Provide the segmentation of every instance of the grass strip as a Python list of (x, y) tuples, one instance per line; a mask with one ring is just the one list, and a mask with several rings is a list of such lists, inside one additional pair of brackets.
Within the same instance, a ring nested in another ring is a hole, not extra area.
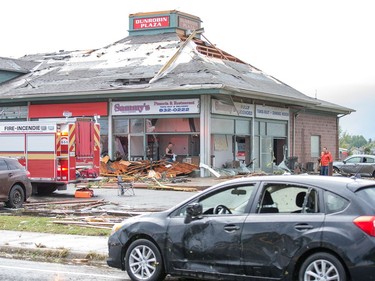
[(65, 234), (79, 235), (92, 236), (109, 236), (112, 230), (106, 229), (94, 228), (90, 227), (70, 225), (58, 224), (52, 222), (57, 219), (56, 218), (25, 216), (0, 215), (0, 229), (3, 230), (21, 231), (38, 232), (44, 233)]

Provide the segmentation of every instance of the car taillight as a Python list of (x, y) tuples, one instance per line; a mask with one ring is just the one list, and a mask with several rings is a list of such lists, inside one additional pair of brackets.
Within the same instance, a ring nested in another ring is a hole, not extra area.
[(353, 221), (356, 226), (366, 233), (371, 236), (375, 236), (375, 216), (362, 216), (358, 217)]
[(25, 171), (27, 172), (27, 177), (30, 178), (31, 177), (31, 173), (29, 171)]

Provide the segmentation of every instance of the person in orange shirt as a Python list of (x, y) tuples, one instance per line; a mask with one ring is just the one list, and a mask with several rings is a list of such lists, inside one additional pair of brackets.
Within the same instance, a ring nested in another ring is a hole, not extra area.
[(333, 161), (331, 153), (328, 151), (327, 147), (324, 147), (322, 153), (321, 152), (320, 163), (321, 164), (320, 171), (320, 175), (328, 175), (328, 169), (329, 163), (331, 163)]

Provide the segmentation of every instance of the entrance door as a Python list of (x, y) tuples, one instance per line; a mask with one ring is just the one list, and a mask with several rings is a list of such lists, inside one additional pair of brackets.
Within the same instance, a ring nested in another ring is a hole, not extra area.
[[(282, 139), (276, 138), (273, 141), (273, 147), (275, 163), (277, 165), (279, 164), (284, 160), (284, 153), (288, 153), (285, 151), (284, 150), (286, 146), (286, 139)], [(288, 156), (286, 155), (285, 155), (286, 158)]]

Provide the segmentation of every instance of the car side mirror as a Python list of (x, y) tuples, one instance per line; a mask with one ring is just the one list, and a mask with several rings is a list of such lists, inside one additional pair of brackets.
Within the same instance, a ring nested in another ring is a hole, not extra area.
[(346, 164), (346, 162), (347, 161), (343, 160), (343, 163)]
[(186, 208), (186, 212), (185, 223), (188, 223), (195, 219), (201, 219), (202, 217), (203, 212), (203, 208), (202, 204), (198, 203), (191, 203), (193, 204), (189, 204)]

